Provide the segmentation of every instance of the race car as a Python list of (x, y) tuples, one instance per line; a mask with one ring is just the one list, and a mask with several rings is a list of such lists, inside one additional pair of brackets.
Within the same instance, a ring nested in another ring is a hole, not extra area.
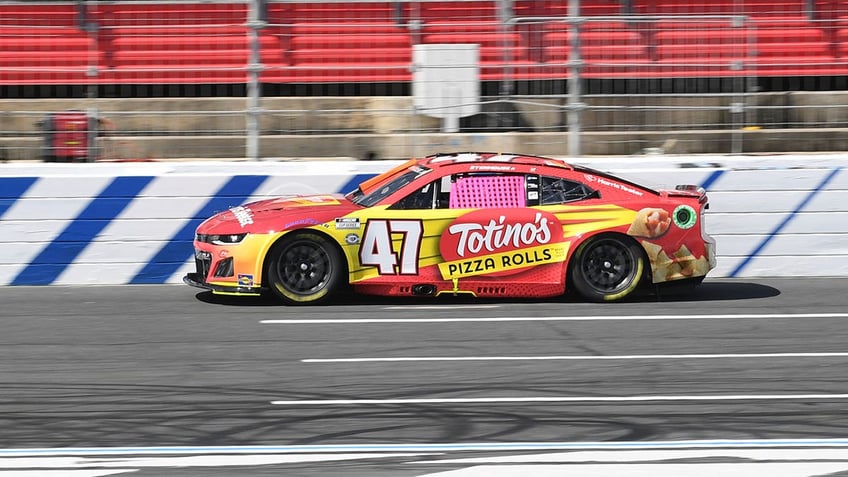
[(603, 172), (551, 158), (517, 154), (462, 152), (413, 159), (364, 182), (348, 194), (280, 197), (241, 205), (215, 215), (198, 226), (194, 240), (196, 272), (185, 275), (184, 283), (220, 294), (257, 295), (270, 291), (287, 304), (330, 303), (344, 292), (389, 296), (555, 297), (571, 290), (590, 302), (622, 301), (641, 286), (676, 281), (699, 283), (715, 265), (715, 240), (706, 233), (703, 217), (709, 203), (705, 190), (695, 185), (679, 185), (673, 190), (654, 190)]

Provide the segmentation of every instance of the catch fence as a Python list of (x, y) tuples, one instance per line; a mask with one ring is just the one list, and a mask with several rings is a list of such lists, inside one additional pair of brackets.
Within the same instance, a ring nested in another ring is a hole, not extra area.
[[(55, 156), (57, 140), (80, 137), (49, 129), (54, 112), (81, 110), (96, 130), (88, 147), (87, 160), (133, 159), (315, 157), (397, 158), (455, 148), (513, 148), (522, 152), (561, 155), (665, 153), (737, 153), (848, 149), (842, 134), (848, 125), (848, 6), (837, 0), (723, 0), (699, 3), (691, 0), (449, 1), (304, 1), (300, 0), (86, 1), (66, 2), (0, 1), (0, 85), (3, 95), (0, 123), (0, 159), (41, 159)], [(466, 46), (470, 56), (455, 57), (447, 46), (439, 56), (439, 45)]]

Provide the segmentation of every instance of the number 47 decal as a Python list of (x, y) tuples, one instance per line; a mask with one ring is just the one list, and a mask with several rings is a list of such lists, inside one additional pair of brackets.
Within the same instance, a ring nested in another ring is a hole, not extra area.
[[(360, 264), (377, 267), (379, 275), (418, 275), (419, 252), (423, 233), (422, 220), (396, 220), (372, 219), (367, 222), (360, 246), (359, 252)], [(403, 235), (399, 252), (395, 252), (392, 246), (392, 234)]]

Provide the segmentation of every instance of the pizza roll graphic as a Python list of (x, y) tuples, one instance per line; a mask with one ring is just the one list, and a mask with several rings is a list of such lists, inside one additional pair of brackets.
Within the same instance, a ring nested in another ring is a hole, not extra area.
[(685, 245), (681, 245), (677, 252), (670, 256), (659, 245), (642, 240), (641, 244), (645, 249), (651, 264), (652, 270), (652, 278), (654, 283), (659, 283), (672, 280), (692, 277), (705, 276), (710, 269), (708, 259), (703, 256), (696, 258)]
[(666, 210), (659, 208), (642, 208), (637, 214), (627, 233), (632, 236), (651, 238), (657, 238), (665, 234), (668, 230), (672, 220), (670, 215)]

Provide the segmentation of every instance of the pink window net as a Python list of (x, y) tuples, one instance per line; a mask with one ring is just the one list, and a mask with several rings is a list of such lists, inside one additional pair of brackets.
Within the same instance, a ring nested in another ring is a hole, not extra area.
[(494, 208), (525, 207), (526, 203), (524, 177), (520, 175), (505, 175), (501, 176), (473, 176), (460, 178), (453, 184), (450, 196), (449, 208)]

